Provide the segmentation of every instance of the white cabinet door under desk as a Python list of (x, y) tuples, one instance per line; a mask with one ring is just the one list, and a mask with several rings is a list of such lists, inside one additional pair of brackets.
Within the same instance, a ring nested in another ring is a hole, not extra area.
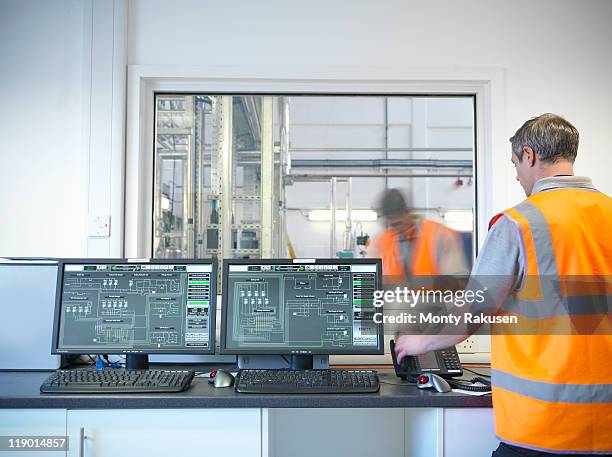
[(292, 408), (268, 410), (268, 457), (330, 457), (334, 456), (369, 457), (374, 456), (397, 457), (468, 457), (481, 456), (488, 457), (498, 444), (493, 431), (492, 408), (418, 408)]
[(229, 457), (261, 457), (262, 452), (261, 435), (261, 409), (176, 409), (152, 410), (143, 409), (139, 410), (67, 410), (67, 428), (71, 443), (68, 457), (132, 457), (141, 455), (149, 457), (163, 457), (185, 455), (212, 455), (216, 453)]
[(268, 457), (338, 457), (342, 456), (361, 457), (383, 456), (388, 457), (404, 457), (404, 410), (400, 408), (282, 408), (268, 410)]
[[(0, 411), (0, 436), (4, 437), (29, 436), (33, 437), (52, 436), (58, 438), (62, 438), (66, 436), (66, 410), (58, 409), (5, 409)], [(33, 448), (32, 452), (28, 451), (18, 450), (6, 452), (0, 452), (2, 456), (16, 455), (21, 457), (34, 456), (55, 457), (66, 456), (66, 451), (45, 451), (41, 453), (41, 448), (37, 449)], [(73, 445), (70, 442), (68, 446)]]
[(492, 408), (444, 408), (444, 415), (443, 433), (444, 439), (443, 448), (444, 450), (443, 457), (464, 457), (483, 456), (488, 457), (498, 447), (499, 441), (495, 435), (494, 426), (493, 412)]

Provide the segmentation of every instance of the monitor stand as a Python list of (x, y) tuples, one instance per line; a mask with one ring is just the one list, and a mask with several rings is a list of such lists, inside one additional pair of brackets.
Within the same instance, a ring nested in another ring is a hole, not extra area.
[(290, 359), (290, 363), (289, 368), (292, 370), (302, 370), (313, 369), (313, 355), (302, 355), (292, 354)]
[(149, 368), (148, 354), (126, 354), (126, 364), (125, 368), (128, 370), (142, 370)]
[[(238, 367), (242, 369), (283, 369), (292, 368), (291, 363), (292, 356), (270, 355), (238, 355)], [(324, 369), (329, 368), (329, 355), (310, 355), (311, 363), (310, 368), (319, 369)]]

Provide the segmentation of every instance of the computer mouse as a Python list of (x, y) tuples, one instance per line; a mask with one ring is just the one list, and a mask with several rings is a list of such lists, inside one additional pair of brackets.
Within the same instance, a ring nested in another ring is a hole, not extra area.
[(446, 393), (451, 391), (451, 387), (445, 379), (438, 375), (432, 373), (426, 372), (428, 373), (422, 373), (418, 376), (417, 381), (417, 388), (434, 388), (437, 392)]
[(234, 385), (234, 376), (230, 372), (223, 370), (216, 370), (214, 377), (211, 372), (211, 377), (213, 384), (215, 388), (219, 388), (230, 387)]

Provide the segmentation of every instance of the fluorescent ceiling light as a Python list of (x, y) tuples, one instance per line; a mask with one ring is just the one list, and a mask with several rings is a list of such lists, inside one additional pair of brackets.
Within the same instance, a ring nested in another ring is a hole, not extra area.
[[(372, 210), (351, 210), (351, 220), (356, 221), (371, 222), (377, 220), (378, 216), (376, 211)], [(309, 221), (324, 222), (331, 222), (331, 210), (312, 210), (308, 212), (308, 217)], [(346, 210), (336, 210), (336, 221), (342, 221), (346, 220)]]

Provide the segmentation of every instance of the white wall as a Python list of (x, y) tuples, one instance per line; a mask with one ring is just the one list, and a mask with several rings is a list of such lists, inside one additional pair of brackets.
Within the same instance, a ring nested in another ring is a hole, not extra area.
[(83, 4), (80, 0), (46, 1), (4, 1), (0, 2), (0, 216), (0, 256), (79, 256), (84, 254), (83, 227), (85, 223), (82, 198), (81, 147), (83, 97), (82, 93), (83, 23)]
[[(467, 1), (441, 0), (426, 2), (400, 0), (362, 1), (348, 0), (332, 2), (321, 0), (289, 4), (283, 1), (252, 2), (247, 0), (228, 2), (189, 0), (170, 2), (162, 0), (132, 0), (129, 7), (128, 63), (136, 65), (174, 65), (285, 66), (297, 68), (338, 67), (386, 67), (417, 66), (500, 67), (506, 69), (506, 131), (508, 138), (528, 118), (548, 111), (565, 115), (581, 131), (581, 145), (576, 167), (576, 173), (590, 175), (601, 190), (611, 194), (609, 149), (612, 141), (612, 88), (612, 2), (606, 0), (579, 2), (573, 0), (511, 1), (471, 0)], [(508, 201), (495, 201), (494, 205), (500, 210), (524, 198), (508, 159), (508, 166), (495, 177), (512, 187)]]
[[(297, 68), (354, 67), (375, 67), (499, 67), (505, 69), (505, 124), (508, 137), (529, 117), (548, 111), (565, 115), (581, 131), (581, 145), (575, 171), (591, 176), (600, 189), (611, 194), (609, 149), (612, 142), (612, 1), (543, 0), (536, 2), (525, 0), (416, 1), (316, 0), (302, 3), (199, 0), (133, 0), (128, 3), (127, 44), (129, 64), (263, 66), (283, 66)], [(112, 168), (94, 166), (112, 160), (116, 165), (123, 135), (115, 135), (122, 116), (111, 116), (108, 105), (123, 107), (121, 77), (126, 69), (119, 51), (101, 49), (93, 54), (92, 77), (105, 87), (100, 91), (95, 84), (89, 101), (82, 96), (84, 64), (87, 69), (87, 51), (97, 44), (83, 32), (87, 25), (110, 27), (110, 37), (116, 37), (117, 25), (109, 24), (96, 11), (121, 7), (122, 0), (60, 1), (0, 1), (0, 131), (2, 139), (0, 177), (2, 226), (0, 240), (0, 255), (121, 255), (122, 218), (116, 216), (111, 223), (112, 240), (88, 240), (85, 224), (88, 214), (120, 212), (121, 182)], [(493, 200), (497, 210), (513, 204), (522, 198), (520, 186), (512, 182), (515, 174), (509, 164), (494, 177), (511, 187), (510, 196)], [(97, 135), (92, 159), (81, 163), (81, 138), (86, 128), (82, 109), (93, 106), (92, 135)], [(94, 3), (94, 23), (83, 9)], [(106, 32), (97, 45), (113, 41)], [(113, 147), (103, 145), (106, 137), (113, 138)], [(106, 197), (111, 191), (115, 193), (111, 203)]]

